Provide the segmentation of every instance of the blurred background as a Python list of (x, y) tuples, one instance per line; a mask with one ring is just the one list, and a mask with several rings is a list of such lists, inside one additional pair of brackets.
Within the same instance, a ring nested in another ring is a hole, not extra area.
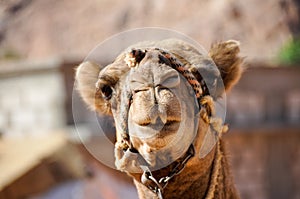
[[(288, 198), (300, 199), (300, 41), (299, 0), (185, 0), (146, 0), (142, 1), (100, 0), (0, 0), (0, 199), (32, 198), (37, 199), (94, 199), (137, 198), (137, 193), (129, 178), (99, 162), (95, 153), (106, 154), (107, 158), (113, 158), (113, 154), (105, 151), (105, 143), (98, 137), (93, 135), (94, 128), (87, 122), (95, 115), (88, 111), (79, 99), (73, 101), (76, 106), (81, 106), (77, 127), (86, 134), (83, 139), (88, 149), (83, 146), (76, 134), (72, 112), (72, 95), (74, 76), (74, 69), (96, 45), (113, 35), (126, 30), (151, 26), (173, 29), (191, 37), (208, 49), (213, 42), (231, 39), (239, 40), (241, 44), (241, 53), (245, 58), (247, 68), (239, 84), (227, 96), (227, 111), (226, 122), (230, 124), (230, 130), (226, 135), (235, 182), (242, 199)], [(108, 119), (104, 129), (108, 135), (113, 135), (112, 120)], [(89, 150), (93, 150), (94, 154), (90, 155)], [(108, 64), (105, 59), (102, 64)]]

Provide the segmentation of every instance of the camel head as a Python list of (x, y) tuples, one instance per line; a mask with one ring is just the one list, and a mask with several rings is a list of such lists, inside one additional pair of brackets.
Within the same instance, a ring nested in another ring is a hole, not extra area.
[[(143, 172), (143, 166), (156, 170), (167, 166), (184, 155), (191, 145), (194, 144), (194, 155), (199, 155), (201, 148), (211, 148), (205, 145), (204, 140), (207, 133), (212, 133), (213, 125), (217, 123), (223, 128), (223, 121), (214, 123), (214, 102), (233, 86), (239, 78), (241, 71), (240, 66), (241, 60), (238, 56), (239, 48), (238, 42), (234, 41), (223, 42), (212, 45), (208, 55), (202, 54), (190, 44), (174, 39), (139, 43), (125, 49), (112, 63), (104, 67), (90, 62), (84, 62), (78, 67), (76, 75), (77, 88), (83, 99), (91, 108), (103, 114), (111, 115), (114, 119), (116, 130), (116, 142), (115, 147), (116, 167), (120, 170), (130, 173)], [(217, 132), (222, 132), (220, 128)]]

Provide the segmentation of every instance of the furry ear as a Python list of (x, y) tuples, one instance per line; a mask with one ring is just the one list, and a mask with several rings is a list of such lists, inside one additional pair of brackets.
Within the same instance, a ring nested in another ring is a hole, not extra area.
[(241, 67), (243, 60), (238, 54), (239, 54), (240, 50), (238, 41), (230, 40), (229, 41), (213, 44), (209, 52), (209, 55), (213, 60), (217, 66), (220, 71), (221, 75), (224, 85), (226, 91), (230, 90), (238, 81), (240, 79), (242, 71), (242, 67)]
[(104, 103), (102, 97), (97, 94), (97, 91), (96, 84), (98, 80), (99, 73), (103, 67), (91, 62), (84, 62), (80, 64), (76, 70), (76, 74), (75, 78), (76, 84), (76, 88), (84, 101), (89, 107), (90, 109), (95, 110), (102, 110), (102, 107)]

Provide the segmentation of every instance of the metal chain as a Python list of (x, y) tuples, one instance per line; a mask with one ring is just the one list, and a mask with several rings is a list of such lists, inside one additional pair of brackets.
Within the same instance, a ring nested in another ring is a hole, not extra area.
[[(144, 172), (141, 178), (141, 182), (157, 195), (159, 199), (163, 199), (163, 191), (168, 184), (171, 179), (175, 176), (181, 173), (185, 167), (189, 159), (193, 157), (195, 153), (194, 147), (192, 143), (187, 152), (185, 157), (176, 164), (176, 165), (167, 176), (161, 178), (157, 181), (148, 167), (144, 167)], [(154, 186), (152, 185), (150, 184), (154, 184)]]

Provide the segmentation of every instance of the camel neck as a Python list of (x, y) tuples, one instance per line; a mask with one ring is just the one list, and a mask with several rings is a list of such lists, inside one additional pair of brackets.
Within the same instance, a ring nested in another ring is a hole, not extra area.
[[(220, 146), (219, 141), (213, 151), (208, 156), (204, 162), (198, 157), (198, 164), (193, 164), (183, 172), (181, 176), (178, 176), (178, 179), (175, 179), (178, 185), (172, 185), (175, 187), (182, 186), (183, 183), (185, 188), (182, 190), (179, 198), (201, 198), (210, 199), (214, 198), (215, 191), (217, 190), (216, 184), (218, 183), (218, 179), (220, 175), (220, 171), (222, 159), (223, 157), (221, 152), (220, 154)], [(178, 188), (173, 189), (169, 194), (165, 193), (166, 197), (164, 198), (174, 198), (174, 194), (176, 193)], [(192, 182), (191, 179), (195, 179)]]
[[(228, 167), (226, 158), (223, 151), (223, 146), (220, 140), (211, 152), (205, 159), (204, 161), (198, 157), (192, 158), (185, 169), (178, 175), (173, 178), (163, 192), (163, 198), (166, 199), (173, 198), (171, 199), (181, 198), (192, 199), (196, 199), (229, 198), (238, 198), (234, 187), (232, 182), (230, 173)], [(138, 180), (134, 180), (136, 185), (141, 199), (158, 199), (158, 196), (138, 181)], [(161, 170), (160, 173), (156, 172), (155, 175), (158, 176), (164, 175), (166, 171)]]

